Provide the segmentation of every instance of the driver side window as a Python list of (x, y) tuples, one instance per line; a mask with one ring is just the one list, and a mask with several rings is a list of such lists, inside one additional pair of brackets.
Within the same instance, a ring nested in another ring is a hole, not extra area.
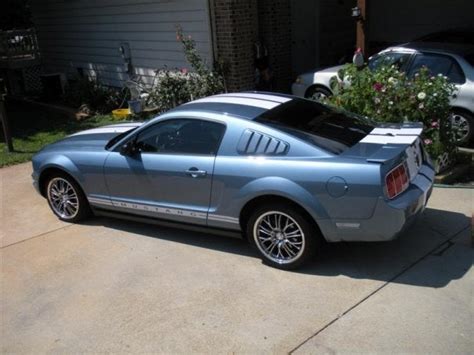
[(140, 133), (137, 138), (136, 144), (138, 149), (144, 153), (183, 154), (212, 155), (216, 154), (221, 140), (225, 130), (225, 126), (219, 123), (195, 119), (173, 119), (158, 123)]

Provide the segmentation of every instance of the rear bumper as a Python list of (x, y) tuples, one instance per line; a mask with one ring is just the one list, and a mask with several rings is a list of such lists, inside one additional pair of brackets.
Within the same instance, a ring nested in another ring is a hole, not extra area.
[(329, 242), (346, 241), (386, 241), (393, 240), (409, 227), (424, 210), (432, 192), (434, 179), (434, 170), (428, 165), (423, 165), (420, 171), (407, 190), (398, 197), (393, 200), (388, 201), (381, 196), (378, 200), (372, 217), (368, 219), (358, 220), (331, 220), (331, 226), (324, 226), (333, 231), (327, 238)]

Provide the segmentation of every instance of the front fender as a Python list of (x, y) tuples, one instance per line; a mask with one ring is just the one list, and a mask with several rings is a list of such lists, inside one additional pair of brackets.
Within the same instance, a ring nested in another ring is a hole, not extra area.
[(315, 196), (301, 186), (290, 180), (280, 177), (264, 177), (252, 181), (242, 187), (238, 194), (238, 200), (243, 202), (241, 203), (240, 210), (250, 201), (255, 198), (268, 195), (280, 196), (288, 199), (296, 203), (305, 209), (315, 220), (322, 219), (328, 219), (329, 217), (327, 212)]
[(34, 158), (33, 163), (34, 168), (35, 172), (40, 180), (43, 173), (47, 170), (53, 168), (61, 170), (70, 175), (71, 175), (84, 191), (84, 177), (78, 168), (71, 159), (64, 155), (59, 155), (55, 154), (49, 157), (45, 156), (41, 157), (41, 155)]

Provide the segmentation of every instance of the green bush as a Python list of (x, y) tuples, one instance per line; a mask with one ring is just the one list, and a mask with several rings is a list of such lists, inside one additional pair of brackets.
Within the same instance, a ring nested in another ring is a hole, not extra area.
[(424, 130), (422, 136), (426, 147), (431, 156), (435, 158), (446, 152), (451, 155), (456, 150), (455, 139), (450, 120), (450, 107), (449, 102), (455, 90), (455, 86), (442, 75), (432, 76), (427, 68), (423, 68), (412, 77), (408, 77), (405, 73), (398, 70), (395, 66), (383, 67), (373, 70), (368, 68), (358, 69), (355, 65), (351, 64), (346, 66), (338, 73), (338, 77), (331, 80), (332, 91), (336, 94), (328, 99), (328, 103), (381, 122), (401, 123), (406, 122), (423, 122)]
[(195, 41), (189, 36), (184, 35), (181, 28), (177, 27), (177, 40), (182, 44), (186, 59), (190, 64), (192, 71), (186, 68), (178, 69), (172, 69), (164, 68), (156, 71), (155, 85), (152, 89), (150, 95), (151, 102), (162, 112), (166, 111), (186, 102), (211, 95), (221, 93), (225, 91), (224, 79), (222, 73), (218, 70), (212, 70), (197, 52), (195, 45)]

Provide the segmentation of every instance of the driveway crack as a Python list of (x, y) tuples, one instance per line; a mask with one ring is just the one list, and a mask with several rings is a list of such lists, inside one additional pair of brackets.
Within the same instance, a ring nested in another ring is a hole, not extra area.
[(292, 354), (309, 341), (317, 336), (322, 332), (340, 319), (374, 295), (422, 261), (431, 255), (437, 255), (444, 252), (453, 245), (452, 239), (453, 239), (466, 230), (471, 226), (467, 226), (462, 229), (456, 232), (450, 237), (433, 248), (418, 259), (413, 262), (404, 268), (403, 269), (366, 296), (337, 316), (322, 327), (295, 347), (289, 351), (289, 354)]
[(72, 224), (70, 225), (68, 225), (60, 227), (57, 228), (31, 237), (23, 240), (19, 241), (0, 247), (0, 250), (2, 250), (15, 245), (20, 244), (27, 241), (40, 237), (44, 236), (50, 233), (51, 233), (64, 229), (68, 228), (72, 226)]

